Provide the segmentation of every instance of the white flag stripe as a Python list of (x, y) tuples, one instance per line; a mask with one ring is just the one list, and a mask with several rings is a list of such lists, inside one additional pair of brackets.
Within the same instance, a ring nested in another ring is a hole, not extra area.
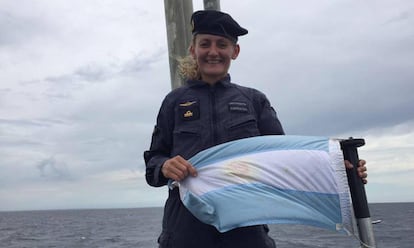
[[(330, 158), (329, 153), (323, 151), (285, 150), (280, 150), (252, 154), (218, 162), (201, 168), (198, 171), (199, 176), (196, 178), (189, 178), (181, 183), (184, 187), (192, 188), (192, 192), (197, 195), (201, 195), (207, 192), (234, 185), (241, 184), (259, 182), (282, 189), (292, 189), (301, 191), (325, 193), (337, 193), (338, 189), (335, 184), (334, 167), (321, 166), (329, 162)], [(319, 180), (322, 176), (325, 180)], [(341, 166), (343, 167), (343, 161)]]

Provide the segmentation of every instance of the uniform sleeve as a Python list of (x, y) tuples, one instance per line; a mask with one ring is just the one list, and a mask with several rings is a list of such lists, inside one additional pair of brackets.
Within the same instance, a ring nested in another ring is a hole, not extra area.
[(172, 142), (173, 119), (173, 104), (168, 103), (168, 102), (165, 98), (158, 114), (156, 126), (154, 128), (150, 149), (144, 152), (144, 158), (146, 166), (146, 180), (149, 185), (156, 187), (164, 186), (168, 183), (168, 179), (164, 177), (161, 171), (161, 168), (165, 161), (170, 158)]
[(258, 111), (257, 116), (258, 114), (258, 127), (260, 131), (261, 135), (284, 135), (285, 133), (281, 124), (281, 123), (278, 118), (276, 112), (265, 95), (261, 92), (257, 92), (256, 91), (257, 95), (254, 99), (256, 100), (256, 104)]

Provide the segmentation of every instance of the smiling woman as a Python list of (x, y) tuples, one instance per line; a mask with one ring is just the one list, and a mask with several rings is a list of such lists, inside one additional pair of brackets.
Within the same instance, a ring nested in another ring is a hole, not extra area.
[[(159, 112), (156, 126), (154, 130), (150, 149), (144, 153), (146, 164), (146, 179), (149, 184), (157, 187), (166, 185), (169, 179), (180, 181), (190, 175), (196, 177), (197, 171), (187, 160), (201, 150), (229, 141), (249, 137), (272, 134), (278, 135), (285, 134), (274, 110), (264, 94), (252, 88), (245, 87), (232, 83), (228, 72), (232, 60), (237, 59), (241, 47), (237, 44), (238, 36), (247, 34), (247, 30), (243, 28), (228, 14), (217, 11), (198, 11), (193, 14), (191, 19), (193, 26), (193, 41), (189, 49), (190, 57), (183, 61), (182, 69), (187, 80), (187, 84), (173, 91), (166, 96)], [(264, 225), (253, 225), (221, 233), (213, 226), (202, 222), (193, 216), (180, 200), (178, 189), (171, 189), (165, 208), (163, 229), (159, 239), (160, 248), (173, 247), (185, 248), (190, 247), (239, 247), (275, 247), (274, 241), (268, 236), (268, 227)], [(241, 165), (230, 169), (230, 173), (245, 173), (248, 178), (248, 168)]]

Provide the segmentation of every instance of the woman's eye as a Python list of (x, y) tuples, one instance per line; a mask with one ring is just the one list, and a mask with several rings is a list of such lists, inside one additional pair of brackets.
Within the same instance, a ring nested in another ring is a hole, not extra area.
[(199, 43), (200, 47), (208, 47), (209, 45), (209, 43), (205, 42), (201, 42), (203, 43)]
[(216, 45), (220, 48), (226, 48), (228, 46), (227, 43), (219, 43)]

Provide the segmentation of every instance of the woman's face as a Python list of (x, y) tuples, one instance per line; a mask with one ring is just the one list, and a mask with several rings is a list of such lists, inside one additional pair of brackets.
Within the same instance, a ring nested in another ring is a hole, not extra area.
[(207, 82), (213, 84), (227, 75), (230, 65), (232, 59), (236, 59), (239, 53), (240, 49), (239, 45), (224, 37), (215, 35), (205, 34), (197, 34), (194, 43), (190, 48), (190, 52), (194, 58), (197, 62), (201, 77), (202, 80)]

